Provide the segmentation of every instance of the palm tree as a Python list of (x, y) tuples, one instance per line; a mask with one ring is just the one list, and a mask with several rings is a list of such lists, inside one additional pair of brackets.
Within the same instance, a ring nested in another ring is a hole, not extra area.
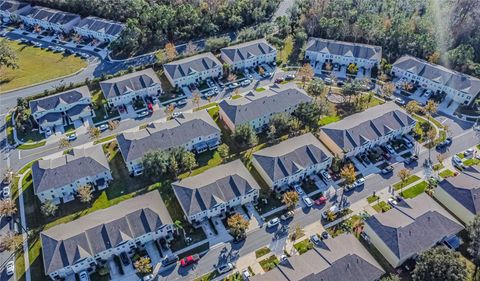
[(59, 140), (59, 147), (60, 149), (69, 148), (71, 145), (70, 141), (66, 138), (63, 138)]
[(403, 169), (398, 172), (398, 176), (400, 179), (401, 183), (400, 194), (401, 194), (405, 184), (410, 176), (411, 175), (411, 171), (407, 169)]
[(184, 239), (184, 241), (186, 237), (185, 234), (185, 230), (183, 226), (181, 221), (179, 220), (175, 220), (174, 224), (177, 231), (177, 232), (181, 232)]

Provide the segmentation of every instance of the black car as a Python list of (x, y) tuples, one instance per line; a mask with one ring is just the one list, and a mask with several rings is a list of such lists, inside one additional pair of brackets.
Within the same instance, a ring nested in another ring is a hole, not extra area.
[(176, 263), (179, 259), (180, 258), (176, 255), (168, 255), (170, 256), (166, 256), (162, 261), (162, 265), (164, 266), (166, 266)]
[(130, 259), (129, 259), (127, 254), (124, 252), (123, 251), (120, 255), (121, 260), (124, 266), (128, 266), (130, 263)]
[(345, 85), (345, 82), (341, 80), (340, 80), (336, 83), (338, 84), (336, 85), (340, 87)]
[(418, 156), (416, 155), (414, 155), (410, 157), (406, 159), (405, 159), (404, 163), (408, 165), (417, 161), (418, 160)]

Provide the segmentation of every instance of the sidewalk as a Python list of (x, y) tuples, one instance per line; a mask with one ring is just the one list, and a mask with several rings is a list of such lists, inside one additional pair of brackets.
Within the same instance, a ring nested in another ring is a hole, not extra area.
[[(23, 246), (23, 252), (25, 267), (25, 280), (27, 281), (31, 281), (30, 266), (29, 255), (28, 234), (23, 231), (22, 230)], [(25, 176), (25, 172), (24, 174), (20, 175), (19, 183), (18, 184), (19, 201), (19, 205), (21, 224), (24, 226), (22, 227), (28, 230), (27, 222), (26, 221), (24, 205), (23, 192), (22, 185), (23, 177)]]

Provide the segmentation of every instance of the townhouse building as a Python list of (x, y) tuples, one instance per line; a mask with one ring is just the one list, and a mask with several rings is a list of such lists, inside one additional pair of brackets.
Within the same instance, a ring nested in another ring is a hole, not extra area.
[(278, 144), (258, 151), (253, 154), (252, 163), (258, 172), (268, 185), (270, 187), (276, 191), (279, 191), (290, 185), (301, 182), (309, 176), (329, 168), (332, 162), (332, 155), (316, 137), (310, 133), (291, 138)]
[(46, 30), (51, 30), (60, 33), (69, 33), (77, 23), (79, 23), (81, 18), (79, 15), (75, 14), (52, 9), (39, 6), (35, 6), (26, 13), (19, 15), (24, 24), (31, 26), (35, 26), (41, 29)]
[(478, 167), (471, 166), (466, 169), (454, 177), (444, 178), (437, 186), (434, 193), (434, 197), (444, 206), (465, 224), (471, 223), (476, 215), (480, 214), (480, 171)]
[(221, 49), (221, 59), (226, 63), (234, 70), (241, 70), (245, 68), (251, 68), (266, 63), (272, 63), (276, 61), (277, 50), (271, 45), (263, 38), (261, 39), (255, 40), (227, 47)]
[(379, 46), (333, 40), (318, 38), (310, 38), (307, 43), (305, 54), (305, 59), (309, 61), (316, 74), (319, 73), (325, 68), (326, 63), (334, 64), (338, 64), (342, 66), (347, 66), (354, 63), (359, 69), (362, 68), (369, 70), (379, 65), (382, 57), (382, 48)]
[(0, 21), (5, 23), (16, 22), (20, 20), (20, 15), (22, 15), (28, 13), (32, 7), (29, 3), (10, 0), (0, 1)]
[(136, 99), (162, 94), (161, 83), (153, 68), (149, 68), (144, 70), (131, 73), (125, 75), (100, 82), (100, 87), (105, 98), (110, 106), (119, 106), (131, 103)]
[(42, 131), (46, 130), (48, 128), (53, 128), (57, 126), (62, 126), (72, 124), (77, 120), (83, 120), (95, 116), (91, 106), (91, 95), (87, 86), (83, 86), (71, 90), (33, 100), (29, 101), (29, 105), (33, 118), (37, 123)]
[(206, 219), (218, 216), (224, 218), (227, 212), (232, 212), (235, 207), (256, 201), (259, 195), (260, 187), (243, 164), (241, 160), (237, 160), (209, 169), (198, 175), (186, 178), (176, 182), (172, 183), (173, 190), (188, 221), (195, 226)]
[(223, 75), (223, 67), (221, 62), (211, 53), (203, 53), (168, 63), (163, 66), (165, 74), (167, 78), (173, 87), (182, 87), (191, 85), (205, 80), (209, 78), (217, 78)]
[(112, 42), (117, 39), (120, 35), (124, 28), (124, 24), (117, 22), (104, 19), (96, 17), (88, 16), (90, 17), (83, 18), (78, 24), (73, 27), (74, 31), (79, 35), (83, 37), (96, 39), (100, 41)]
[(102, 190), (108, 187), (109, 182), (113, 179), (108, 162), (101, 145), (88, 147), (78, 148), (74, 148), (69, 152), (58, 157), (38, 160), (32, 166), (32, 174), (34, 193), (43, 204), (46, 200), (50, 200), (57, 204), (65, 203), (74, 200), (78, 189), (83, 186), (89, 185), (95, 190)]
[(237, 99), (224, 99), (219, 104), (219, 117), (229, 130), (234, 131), (237, 126), (248, 124), (258, 133), (262, 132), (267, 128), (271, 118), (274, 114), (281, 113), (292, 114), (301, 103), (307, 103), (312, 101), (312, 98), (305, 93), (305, 91), (291, 84), (281, 85), (273, 86), (266, 90), (259, 92), (255, 91), (251, 91), (242, 97)]
[(354, 156), (364, 152), (372, 148), (386, 143), (391, 140), (398, 138), (411, 131), (416, 126), (416, 120), (412, 118), (400, 108), (392, 103), (385, 103), (385, 104), (368, 109), (360, 113), (347, 117), (340, 121), (322, 127), (319, 134), (319, 138), (333, 154), (341, 158)]
[(327, 281), (372, 281), (379, 280), (386, 273), (382, 267), (361, 243), (351, 234), (342, 234), (333, 238), (322, 240), (317, 244), (312, 249), (301, 255), (295, 255), (284, 260), (271, 270), (263, 274), (258, 274), (248, 279), (252, 281), (316, 281), (320, 280)]
[(169, 151), (176, 148), (181, 148), (198, 153), (217, 148), (221, 141), (221, 131), (205, 109), (191, 113), (184, 113), (177, 117), (163, 123), (157, 122), (150, 124), (144, 129), (125, 132), (117, 136), (117, 141), (124, 160), (129, 171), (134, 175), (140, 175), (143, 171), (142, 158), (147, 152), (157, 150), (164, 150)]
[(412, 199), (405, 199), (400, 202), (392, 209), (384, 213), (380, 213), (369, 217), (365, 219), (364, 232), (370, 241), (390, 264), (395, 268), (399, 267), (407, 260), (416, 256), (442, 242), (453, 237), (464, 229), (463, 225), (459, 222), (429, 196), (424, 193)]
[(146, 244), (159, 239), (170, 241), (173, 237), (174, 226), (171, 218), (158, 191), (152, 192), (126, 200), (111, 207), (94, 212), (68, 223), (57, 225), (40, 233), (44, 271), (52, 280), (64, 280), (68, 278), (74, 278), (73, 274), (84, 271), (93, 272), (96, 267), (104, 265), (115, 256), (125, 253), (129, 256), (138, 248), (143, 248)]
[(449, 69), (445, 67), (422, 60), (418, 58), (407, 55), (398, 59), (392, 66), (391, 74), (393, 77), (402, 78), (409, 82), (414, 83), (435, 93), (445, 93), (448, 100), (452, 100), (459, 104), (470, 105), (474, 102), (476, 98), (480, 93), (480, 79), (455, 71)]

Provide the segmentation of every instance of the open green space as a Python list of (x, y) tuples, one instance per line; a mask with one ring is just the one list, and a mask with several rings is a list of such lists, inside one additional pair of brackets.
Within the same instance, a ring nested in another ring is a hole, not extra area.
[(260, 92), (267, 90), (263, 87), (258, 87), (260, 88), (256, 88), (255, 91)]
[(380, 197), (376, 195), (372, 195), (368, 197), (367, 198), (367, 202), (370, 204), (378, 200), (379, 198)]
[(372, 206), (374, 210), (378, 212), (379, 213), (385, 212), (391, 209), (392, 208), (388, 203), (384, 201), (380, 201), (379, 203)]
[(260, 261), (259, 263), (262, 268), (266, 273), (276, 267), (279, 263), (279, 262), (278, 258), (274, 255), (270, 256), (270, 257)]
[(268, 247), (265, 247), (261, 248), (255, 251), (256, 258), (259, 258), (271, 252), (271, 251)]
[(404, 182), (402, 187), (402, 182), (397, 182), (397, 183), (393, 185), (394, 189), (397, 190), (403, 187), (405, 187), (421, 179), (416, 175), (411, 175), (411, 176), (407, 178), (405, 182)]
[(433, 166), (433, 170), (436, 171), (440, 170), (444, 168), (444, 165), (442, 163), (438, 163)]
[(213, 102), (209, 103), (205, 105), (198, 107), (194, 108), (193, 111), (197, 111), (201, 110), (206, 109), (217, 106), (217, 103), (216, 102)]
[(313, 249), (313, 244), (308, 238), (294, 244), (294, 248), (297, 250), (300, 255), (312, 249)]
[(471, 166), (478, 165), (480, 162), (480, 160), (475, 158), (470, 158), (465, 160), (464, 159), (463, 164), (466, 166)]
[(440, 177), (445, 178), (451, 177), (454, 176), (454, 172), (453, 171), (449, 169), (444, 169), (446, 170), (441, 171), (439, 174)]
[(72, 55), (66, 56), (59, 53), (55, 53), (19, 43), (20, 42), (6, 40), (6, 42), (9, 47), (13, 49), (17, 57), (18, 68), (14, 69), (3, 69), (0, 79), (0, 92), (3, 92), (41, 82), (63, 76), (71, 74), (86, 66), (86, 62), (80, 58)]
[(404, 198), (408, 199), (413, 198), (417, 196), (425, 191), (428, 185), (429, 184), (425, 181), (423, 181), (405, 190), (401, 193)]

